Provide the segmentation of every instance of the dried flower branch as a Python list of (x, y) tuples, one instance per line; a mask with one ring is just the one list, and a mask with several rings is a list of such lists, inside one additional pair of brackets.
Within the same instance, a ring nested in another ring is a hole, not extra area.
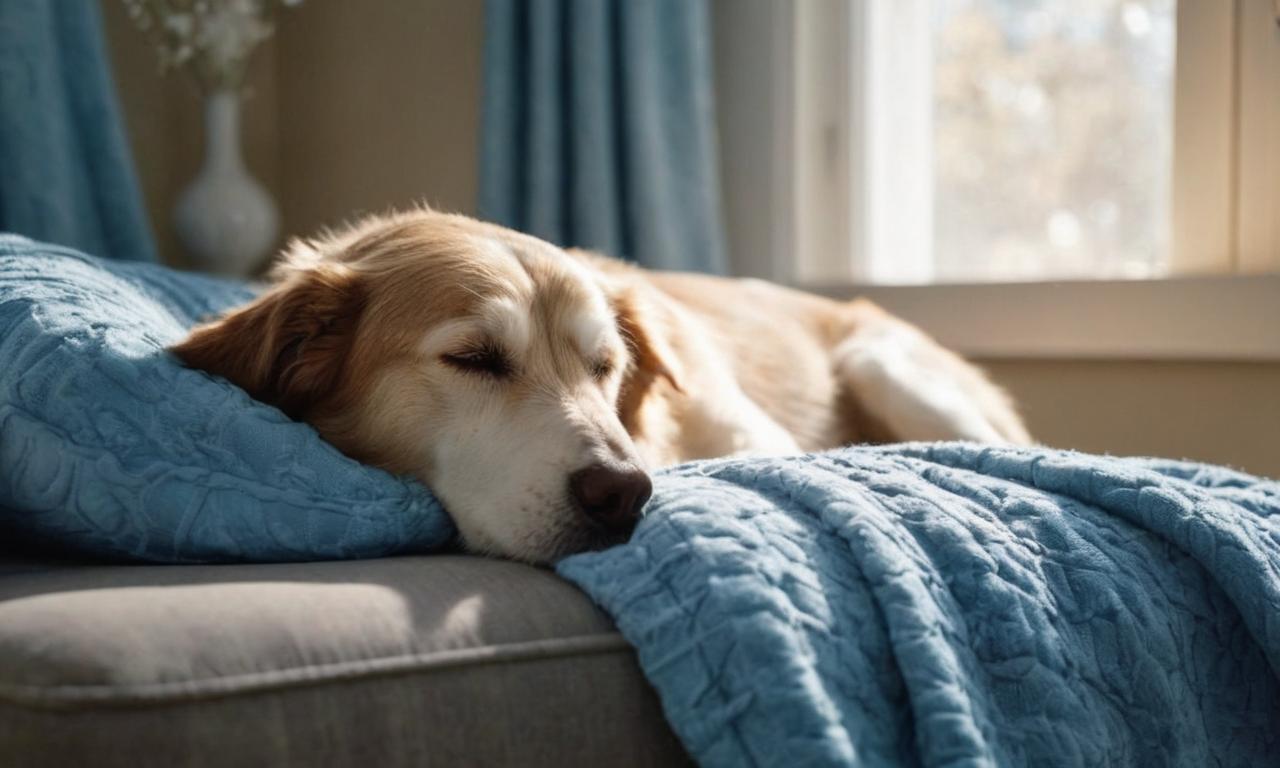
[(186, 69), (204, 92), (238, 88), (242, 85), (252, 52), (262, 42), (270, 37), (274, 30), (274, 14), (279, 6), (289, 7), (300, 4), (301, 0), (123, 0), (132, 21), (152, 42), (158, 53), (162, 70)]

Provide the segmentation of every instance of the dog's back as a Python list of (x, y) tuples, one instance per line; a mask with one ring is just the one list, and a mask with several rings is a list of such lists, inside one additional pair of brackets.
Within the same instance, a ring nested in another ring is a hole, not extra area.
[[(659, 309), (656, 331), (671, 334), (669, 342), (689, 383), (683, 392), (666, 391), (671, 407), (686, 414), (710, 410), (725, 419), (759, 423), (761, 414), (792, 438), (796, 450), (816, 450), (857, 442), (954, 439), (1027, 444), (1031, 439), (1007, 396), (973, 366), (933, 341), (921, 331), (867, 301), (841, 302), (762, 281), (626, 269), (622, 278), (641, 282)], [(672, 451), (682, 459), (697, 458), (699, 445), (710, 442), (703, 434)], [(765, 452), (748, 439), (741, 452)], [(707, 429), (717, 420), (702, 418), (699, 427)], [(683, 401), (702, 401), (697, 407)]]

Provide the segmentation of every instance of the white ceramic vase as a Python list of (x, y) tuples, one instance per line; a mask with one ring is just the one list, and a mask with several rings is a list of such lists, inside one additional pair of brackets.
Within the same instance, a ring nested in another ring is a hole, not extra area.
[(181, 194), (174, 210), (176, 232), (195, 268), (202, 271), (241, 277), (251, 275), (263, 262), (277, 239), (279, 226), (278, 212), (269, 194), (248, 172), (242, 158), (240, 138), (240, 96), (234, 90), (221, 90), (208, 95), (205, 107), (205, 158), (199, 173)]

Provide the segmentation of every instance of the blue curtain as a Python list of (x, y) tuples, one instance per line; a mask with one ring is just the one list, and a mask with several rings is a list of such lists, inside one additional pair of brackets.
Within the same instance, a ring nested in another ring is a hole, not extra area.
[(98, 0), (0, 0), (0, 230), (69, 246), (97, 255), (119, 259), (155, 261), (155, 252), (123, 130), (104, 44)]
[(480, 211), (483, 217), (563, 245), (588, 247), (657, 268), (723, 272), (725, 255), (716, 149), (709, 12), (705, 0), (487, 0), (483, 120), (481, 144)]

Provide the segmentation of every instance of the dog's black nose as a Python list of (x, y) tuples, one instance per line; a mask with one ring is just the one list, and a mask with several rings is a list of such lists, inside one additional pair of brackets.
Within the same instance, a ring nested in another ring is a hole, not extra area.
[(633, 465), (612, 466), (601, 464), (596, 464), (574, 471), (569, 480), (571, 493), (582, 510), (590, 519), (610, 533), (630, 535), (641, 517), (641, 512), (652, 492), (652, 483), (647, 474)]

